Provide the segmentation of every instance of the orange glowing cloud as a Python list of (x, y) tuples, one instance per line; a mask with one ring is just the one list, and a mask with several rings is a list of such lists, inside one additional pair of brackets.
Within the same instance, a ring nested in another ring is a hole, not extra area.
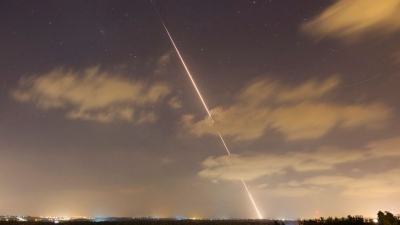
[(400, 29), (400, 0), (394, 0), (376, 1), (374, 0), (339, 0), (311, 21), (306, 23), (301, 26), (301, 31), (317, 38), (330, 37), (337, 38), (346, 41), (354, 41), (365, 35), (384, 36)]
[(315, 139), (321, 137), (334, 128), (350, 129), (360, 127), (365, 127), (370, 129), (374, 129), (383, 126), (392, 113), (391, 109), (382, 103), (358, 104), (348, 105), (330, 101), (329, 98), (340, 83), (339, 79), (335, 76), (323, 81), (319, 82), (315, 80), (310, 80), (297, 86), (288, 86), (266, 79), (258, 80), (245, 87), (235, 98), (234, 103), (229, 106), (221, 107), (217, 107), (211, 110), (211, 113), (215, 122), (214, 124), (207, 118), (196, 122), (193, 115), (185, 115), (180, 119), (183, 126), (196, 136), (201, 136), (207, 134), (218, 135), (217, 130), (223, 135), (232, 137), (236, 140), (250, 140), (260, 138), (266, 129), (278, 132), (283, 135), (286, 139), (293, 140)]
[(102, 122), (109, 122), (117, 120), (140, 123), (155, 121), (157, 117), (155, 111), (149, 110), (147, 106), (158, 102), (171, 92), (169, 86), (163, 83), (149, 83), (144, 81), (130, 80), (120, 75), (114, 75), (112, 76), (105, 72), (101, 72), (97, 66), (80, 72), (67, 71), (62, 69), (56, 69), (40, 76), (31, 77), (28, 79), (24, 78), (20, 80), (18, 88), (12, 92), (13, 98), (20, 102), (32, 102), (39, 108), (45, 110), (57, 108), (66, 110), (66, 117), (72, 119), (77, 119)]

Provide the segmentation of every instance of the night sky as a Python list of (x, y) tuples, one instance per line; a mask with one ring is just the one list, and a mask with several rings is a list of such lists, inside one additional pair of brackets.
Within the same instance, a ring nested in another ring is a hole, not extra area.
[[(133, 216), (227, 218), (258, 218), (240, 179), (244, 179), (261, 213), (264, 218), (313, 218), (317, 209), (320, 216), (375, 215), (380, 210), (400, 212), (400, 87), (400, 0), (355, 0), (323, 1), (233, 0), (177, 0), (153, 1), (175, 42), (210, 110), (215, 123), (211, 122), (150, 0), (132, 1), (19, 1), (0, 1), (0, 215)], [(219, 130), (232, 154), (228, 156), (218, 134)]]

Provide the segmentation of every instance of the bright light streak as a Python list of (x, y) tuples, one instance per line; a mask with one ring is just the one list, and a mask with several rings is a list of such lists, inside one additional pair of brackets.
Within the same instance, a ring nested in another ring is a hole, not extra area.
[(168, 35), (179, 57), (190, 79), (204, 106), (209, 116), (213, 123), (214, 123), (210, 112), (205, 102), (202, 97), (200, 92), (196, 85), (194, 80), (183, 59), (180, 53), (167, 28), (162, 19), (155, 6), (153, 2), (152, 1), (153, 6), (157, 13)]
[[(203, 105), (208, 114), (210, 119), (211, 119), (212, 123), (214, 123), (214, 121), (210, 112), (199, 90), (196, 85), (194, 80), (181, 55), (170, 34), (157, 9), (152, 1), (151, 2), (164, 27), (170, 39), (170, 40), (174, 47), (186, 71)], [(241, 177), (241, 180), (249, 196), (258, 215), (259, 219), (262, 219), (262, 217), (245, 183), (243, 179)], [(218, 132), (220, 138), (229, 156), (231, 155), (231, 154), (221, 134)]]
[(256, 206), (256, 205), (247, 187), (247, 186), (242, 178), (241, 177), (241, 181), (243, 182), (244, 187), (245, 187), (248, 194), (252, 202), (257, 213), (259, 217), (259, 219), (262, 219), (262, 217), (257, 207)]
[(220, 133), (219, 131), (218, 133), (222, 142), (224, 146), (227, 151), (227, 152), (230, 157), (231, 154), (226, 144), (225, 143), (225, 142), (221, 134)]

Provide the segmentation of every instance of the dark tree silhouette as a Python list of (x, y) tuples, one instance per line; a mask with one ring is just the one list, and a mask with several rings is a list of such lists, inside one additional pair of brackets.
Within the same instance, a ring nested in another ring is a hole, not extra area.
[(386, 210), (384, 214), (382, 211), (379, 211), (377, 215), (378, 215), (378, 221), (380, 225), (397, 225), (398, 223), (398, 218), (394, 217), (395, 216), (391, 213), (387, 211)]

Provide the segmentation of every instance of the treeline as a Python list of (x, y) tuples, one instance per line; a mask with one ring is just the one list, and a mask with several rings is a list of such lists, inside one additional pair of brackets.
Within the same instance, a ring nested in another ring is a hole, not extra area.
[[(149, 220), (140, 220), (118, 221), (99, 222), (83, 221), (60, 221), (59, 225), (274, 225), (274, 221), (268, 220), (163, 220), (151, 219)], [(54, 225), (54, 222), (28, 222), (10, 221), (6, 222), (4, 221), (0, 221), (0, 225)]]
[(330, 217), (326, 218), (326, 219), (322, 217), (320, 218), (309, 220), (301, 220), (299, 221), (299, 225), (366, 225), (370, 224), (370, 225), (374, 224), (383, 225), (400, 225), (399, 218), (400, 220), (399, 216), (395, 216), (391, 213), (387, 211), (383, 212), (379, 211), (377, 215), (378, 219), (377, 221), (370, 219), (363, 218), (362, 216), (351, 216), (349, 215), (346, 219), (345, 217), (339, 218), (335, 217), (335, 218)]
[[(81, 221), (60, 221), (60, 225), (285, 225), (284, 221), (262, 220), (172, 220), (152, 219), (147, 220), (140, 220), (118, 221), (103, 222)], [(298, 225), (400, 225), (399, 216), (395, 216), (389, 212), (383, 212), (379, 211), (377, 215), (378, 221), (364, 218), (361, 216), (351, 216), (340, 218), (327, 217), (326, 219), (322, 217), (317, 219), (307, 220), (299, 220)], [(54, 222), (36, 222), (0, 221), (0, 225), (54, 225)], [(297, 224), (295, 221), (291, 221), (289, 225)], [(288, 225), (290, 221), (285, 221)]]
[(303, 220), (299, 221), (299, 225), (360, 225), (369, 224), (373, 222), (371, 221), (365, 221), (363, 217), (361, 216), (351, 216), (349, 215), (346, 219), (345, 217), (339, 218), (335, 217), (335, 218), (330, 217), (326, 218), (326, 219), (322, 217), (320, 218), (307, 220)]
[(399, 215), (395, 216), (391, 213), (386, 211), (385, 213), (379, 211), (377, 215), (378, 215), (378, 220), (380, 224), (381, 225), (400, 225), (399, 221), (400, 219)]

